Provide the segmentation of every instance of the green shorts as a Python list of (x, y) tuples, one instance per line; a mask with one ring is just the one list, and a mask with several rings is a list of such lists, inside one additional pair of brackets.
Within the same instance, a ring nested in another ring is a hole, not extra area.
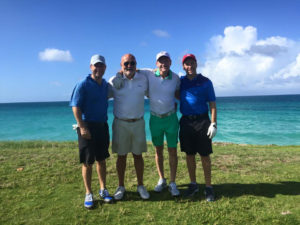
[(177, 113), (174, 113), (166, 117), (162, 118), (152, 115), (150, 117), (150, 128), (152, 139), (154, 146), (163, 146), (164, 142), (164, 135), (166, 135), (167, 145), (167, 146), (172, 148), (177, 147), (178, 139), (178, 134), (179, 124), (178, 120)]

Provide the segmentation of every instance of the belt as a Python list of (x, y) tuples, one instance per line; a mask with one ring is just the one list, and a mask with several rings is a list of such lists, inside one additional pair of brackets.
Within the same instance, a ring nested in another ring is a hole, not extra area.
[(191, 115), (183, 115), (183, 118), (186, 118), (190, 120), (195, 120), (200, 119), (209, 118), (208, 113), (203, 114)]
[(127, 122), (135, 122), (140, 120), (144, 118), (143, 117), (139, 118), (128, 119), (115, 117), (116, 119)]
[(163, 118), (167, 117), (176, 112), (175, 108), (174, 110), (171, 110), (170, 112), (162, 114), (158, 114), (152, 111), (151, 110), (151, 115), (161, 118)]

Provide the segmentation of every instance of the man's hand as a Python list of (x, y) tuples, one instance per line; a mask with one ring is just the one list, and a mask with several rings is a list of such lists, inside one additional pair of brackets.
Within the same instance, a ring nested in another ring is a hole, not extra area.
[(119, 71), (113, 79), (112, 82), (113, 87), (117, 89), (119, 89), (123, 87), (123, 77), (121, 73)]
[(207, 134), (210, 139), (211, 139), (215, 136), (217, 132), (217, 128), (216, 123), (211, 123), (208, 129), (208, 130)]
[(91, 135), (89, 131), (86, 127), (79, 127), (81, 136), (86, 139), (91, 139)]

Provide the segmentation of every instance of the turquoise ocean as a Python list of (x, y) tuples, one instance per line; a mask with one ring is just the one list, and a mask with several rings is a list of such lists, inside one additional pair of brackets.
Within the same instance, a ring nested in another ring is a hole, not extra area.
[[(218, 132), (213, 142), (227, 142), (249, 144), (265, 144), (288, 145), (300, 145), (300, 95), (279, 95), (275, 96), (261, 96), (239, 97), (217, 97), (218, 124)], [(76, 132), (72, 130), (72, 126), (75, 122), (72, 111), (67, 102), (39, 102), (35, 103), (0, 103), (0, 141), (8, 140), (12, 141), (29, 140), (66, 141), (77, 140)], [(151, 140), (149, 128), (149, 100), (145, 99), (145, 116), (147, 140)], [(108, 120), (110, 130), (113, 119), (112, 108), (113, 102), (109, 101)], [(178, 112), (179, 117), (182, 115)]]

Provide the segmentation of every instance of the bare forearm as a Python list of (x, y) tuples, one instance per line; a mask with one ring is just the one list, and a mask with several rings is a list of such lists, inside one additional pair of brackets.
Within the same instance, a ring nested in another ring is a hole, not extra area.
[(83, 120), (82, 119), (82, 113), (79, 107), (72, 107), (72, 110), (75, 118), (79, 127), (85, 127), (85, 124)]
[(85, 123), (82, 119), (82, 113), (79, 107), (72, 107), (73, 113), (79, 127), (81, 136), (86, 139), (91, 139), (91, 135)]
[(217, 115), (216, 102), (209, 102), (210, 111), (211, 115), (211, 122), (213, 123), (217, 123)]

